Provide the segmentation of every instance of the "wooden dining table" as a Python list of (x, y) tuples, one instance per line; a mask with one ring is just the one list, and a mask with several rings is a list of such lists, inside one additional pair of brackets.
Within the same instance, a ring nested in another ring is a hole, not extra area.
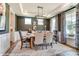
[(27, 36), (27, 39), (28, 37), (30, 42), (29, 43), (31, 50), (34, 46), (35, 36), (35, 34), (31, 33), (29, 33), (25, 36)]
[[(30, 42), (29, 43), (31, 50), (34, 46), (35, 37), (35, 33), (27, 33), (26, 37), (27, 35), (27, 39), (28, 37)], [(44, 38), (46, 38), (46, 34), (50, 32), (45, 32), (44, 34)]]

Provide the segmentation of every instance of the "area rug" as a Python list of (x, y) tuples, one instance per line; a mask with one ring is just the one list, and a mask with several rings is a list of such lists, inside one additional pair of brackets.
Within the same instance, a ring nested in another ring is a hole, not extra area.
[[(9, 56), (55, 56), (64, 52), (69, 51), (73, 51), (73, 49), (64, 45), (59, 43), (55, 44), (53, 44), (53, 48), (52, 49), (49, 45), (47, 49), (45, 48), (41, 49), (41, 45), (37, 50), (35, 48), (31, 49), (29, 48), (25, 48), (25, 47), (21, 49), (20, 48), (20, 42), (18, 42), (16, 46), (13, 50)], [(74, 53), (74, 55), (75, 55), (75, 54)]]

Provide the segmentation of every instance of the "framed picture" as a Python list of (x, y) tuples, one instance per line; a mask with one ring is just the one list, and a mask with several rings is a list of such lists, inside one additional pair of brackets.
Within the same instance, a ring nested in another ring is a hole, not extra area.
[(5, 4), (4, 3), (0, 3), (0, 31), (6, 30), (6, 24), (5, 13), (6, 7), (5, 9)]

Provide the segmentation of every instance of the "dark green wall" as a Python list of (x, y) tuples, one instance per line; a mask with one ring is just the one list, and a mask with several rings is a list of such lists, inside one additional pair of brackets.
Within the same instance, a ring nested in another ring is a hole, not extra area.
[(5, 17), (6, 23), (5, 21), (6, 27), (6, 29), (1, 31), (0, 30), (0, 34), (3, 34), (9, 32), (9, 9), (10, 11), (9, 6), (6, 2), (5, 7), (6, 7), (5, 11), (6, 9), (5, 13)]
[(17, 30), (17, 15), (15, 15), (15, 30)]
[[(32, 30), (33, 26), (33, 21), (36, 21), (37, 22), (35, 18), (31, 17), (29, 18), (32, 18), (32, 25), (28, 25), (24, 24), (25, 19), (26, 17), (21, 16), (17, 16), (16, 24), (17, 30), (23, 30), (24, 31), (29, 29), (27, 28), (31, 28)], [(40, 25), (37, 25), (37, 30), (45, 30), (45, 27), (43, 26), (45, 25), (48, 27), (46, 29), (49, 30), (50, 26), (50, 19), (45, 19), (44, 22), (44, 25)]]
[(9, 32), (9, 9), (10, 11), (9, 6), (10, 5), (6, 4), (6, 11), (5, 15), (6, 19), (6, 32)]

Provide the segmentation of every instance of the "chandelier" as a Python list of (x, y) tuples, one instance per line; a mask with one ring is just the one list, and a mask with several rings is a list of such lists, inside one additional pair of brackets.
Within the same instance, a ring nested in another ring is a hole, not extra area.
[(37, 16), (36, 14), (35, 18), (45, 18), (43, 15), (43, 7), (39, 6), (37, 8)]

